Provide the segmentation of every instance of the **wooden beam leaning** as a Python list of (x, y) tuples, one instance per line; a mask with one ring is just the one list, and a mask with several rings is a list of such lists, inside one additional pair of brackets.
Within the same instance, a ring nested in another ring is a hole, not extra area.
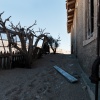
[(77, 79), (68, 73), (63, 70), (57, 66), (55, 64), (54, 68), (62, 75), (66, 78), (69, 82), (74, 83), (78, 81), (78, 79)]

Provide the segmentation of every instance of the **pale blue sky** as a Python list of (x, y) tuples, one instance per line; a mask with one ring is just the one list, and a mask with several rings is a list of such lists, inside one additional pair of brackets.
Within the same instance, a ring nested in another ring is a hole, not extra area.
[(37, 21), (37, 25), (33, 27), (36, 32), (39, 29), (37, 28), (42, 28), (42, 29), (46, 28), (45, 32), (49, 32), (54, 38), (58, 38), (58, 35), (60, 35), (61, 42), (60, 43), (60, 47), (61, 49), (70, 50), (70, 34), (67, 33), (67, 28), (66, 24), (67, 20), (66, 9), (65, 3), (66, 4), (65, 0), (0, 0), (0, 14), (2, 11), (6, 11), (5, 12), (2, 17), (4, 19), (10, 16), (13, 16), (9, 19), (14, 23), (15, 26), (20, 20), (21, 25), (23, 26), (27, 26), (27, 27), (33, 24), (36, 19)]

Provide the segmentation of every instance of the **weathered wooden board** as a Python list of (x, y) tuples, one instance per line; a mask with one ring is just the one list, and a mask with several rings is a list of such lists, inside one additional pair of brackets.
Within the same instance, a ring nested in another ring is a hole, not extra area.
[(72, 83), (77, 82), (79, 80), (77, 79), (62, 69), (55, 65), (54, 68), (61, 74), (66, 78), (67, 78), (68, 81)]

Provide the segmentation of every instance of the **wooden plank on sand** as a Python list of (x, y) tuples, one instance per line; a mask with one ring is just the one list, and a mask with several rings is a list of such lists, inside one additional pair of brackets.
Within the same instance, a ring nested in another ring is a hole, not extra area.
[(79, 80), (77, 79), (62, 69), (55, 65), (54, 68), (61, 74), (66, 78), (67, 78), (68, 81), (72, 83), (77, 82)]

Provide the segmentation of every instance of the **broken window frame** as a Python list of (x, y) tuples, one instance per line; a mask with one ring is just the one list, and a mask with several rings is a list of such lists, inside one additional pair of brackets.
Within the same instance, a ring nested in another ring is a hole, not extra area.
[(87, 35), (86, 39), (91, 39), (89, 38), (93, 37), (94, 27), (94, 1), (92, 0), (88, 0), (88, 6), (87, 17), (87, 21), (86, 19), (87, 23)]

